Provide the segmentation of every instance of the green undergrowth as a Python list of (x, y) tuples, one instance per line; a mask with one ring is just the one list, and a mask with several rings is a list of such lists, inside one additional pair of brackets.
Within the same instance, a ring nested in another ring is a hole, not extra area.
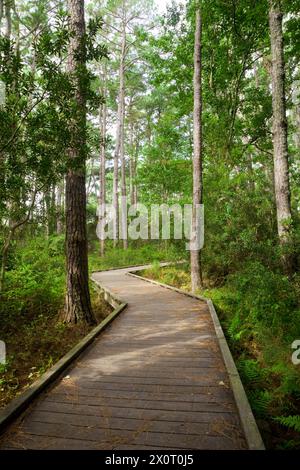
[[(65, 270), (64, 237), (54, 237), (49, 239), (39, 238), (25, 242), (26, 244), (12, 246), (4, 287), (0, 300), (0, 337), (6, 344), (7, 359), (5, 365), (0, 364), (0, 407), (4, 406), (63, 356), (83, 337), (90, 331), (91, 327), (81, 324), (72, 325), (64, 323), (61, 319), (61, 315), (64, 303), (65, 285)], [(91, 294), (93, 310), (98, 321), (102, 320), (107, 314), (111, 312), (111, 308), (95, 290), (91, 288)]]
[[(227, 277), (226, 282), (221, 286), (215, 287), (206, 279), (204, 289), (198, 293), (213, 300), (232, 352), (265, 443), (268, 448), (287, 449), (300, 449), (300, 365), (292, 364), (292, 342), (300, 337), (299, 277), (295, 277), (292, 282), (278, 271), (271, 271), (258, 261), (245, 263), (243, 269)], [(191, 287), (188, 264), (160, 268), (158, 263), (154, 263), (151, 268), (143, 272), (145, 276), (189, 291)]]
[(102, 257), (99, 256), (99, 242), (94, 242), (89, 257), (89, 267), (91, 271), (130, 266), (141, 265), (149, 263), (167, 261), (177, 261), (183, 258), (187, 253), (183, 250), (181, 251), (175, 244), (155, 243), (141, 243), (129, 244), (129, 247), (125, 250), (121, 247), (114, 248), (110, 240), (107, 244), (104, 256)]

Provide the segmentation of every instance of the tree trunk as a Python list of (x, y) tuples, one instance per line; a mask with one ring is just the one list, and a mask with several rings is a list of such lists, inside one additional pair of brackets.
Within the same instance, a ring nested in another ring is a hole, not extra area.
[(100, 121), (101, 137), (100, 160), (100, 185), (99, 200), (99, 204), (100, 232), (101, 235), (100, 240), (100, 255), (104, 256), (105, 246), (104, 232), (105, 226), (105, 214), (106, 192), (105, 170), (106, 162), (106, 130), (107, 110), (106, 99), (107, 91), (107, 87), (106, 62), (104, 66), (103, 81), (103, 86), (102, 91), (104, 102), (100, 109)]
[(134, 206), (134, 146), (133, 141), (134, 143), (134, 127), (132, 122), (131, 121), (130, 130), (130, 146), (129, 167), (129, 184), (130, 200), (130, 204)]
[(12, 4), (11, 0), (6, 0), (5, 5), (5, 10), (6, 26), (5, 35), (9, 40), (11, 37), (12, 25), (12, 21), (11, 14)]
[(68, 169), (66, 179), (66, 244), (67, 266), (67, 292), (66, 296), (64, 320), (71, 323), (84, 322), (91, 324), (95, 323), (95, 318), (92, 311), (89, 289), (86, 220), (85, 162), (86, 158), (85, 142), (86, 138), (86, 112), (85, 89), (86, 84), (85, 75), (85, 63), (86, 59), (85, 38), (84, 0), (68, 0), (68, 10), (70, 17), (70, 23), (71, 37), (69, 46), (67, 67), (75, 89), (73, 117), (70, 122), (71, 143), (68, 153)]
[(0, 28), (1, 26), (2, 19), (3, 17), (4, 8), (3, 1), (5, 0), (0, 0)]
[(125, 107), (124, 98), (124, 93), (122, 99), (123, 103), (122, 124), (121, 139), (120, 150), (121, 172), (121, 194), (122, 198), (121, 203), (121, 237), (123, 241), (123, 248), (126, 249), (128, 248), (127, 233), (127, 205), (126, 182), (126, 165), (124, 149), (124, 110), (125, 112), (124, 105)]
[(10, 229), (7, 237), (3, 244), (1, 261), (0, 278), (0, 293), (2, 292), (4, 288), (4, 284), (6, 269), (8, 254), (11, 242), (14, 234), (14, 230)]
[[(123, 0), (122, 7), (122, 38), (120, 58), (119, 75), (118, 111), (117, 121), (116, 144), (114, 159), (113, 186), (113, 205), (115, 213), (114, 226), (113, 224), (114, 246), (117, 245), (119, 237), (119, 194), (118, 183), (119, 161), (120, 159), (121, 169), (121, 195), (126, 197), (126, 171), (124, 151), (124, 129), (125, 107), (125, 69), (126, 47), (126, 18), (125, 5)], [(127, 248), (127, 225), (126, 214), (124, 214), (124, 201), (122, 198), (121, 225), (121, 235), (123, 239), (123, 247)]]
[(133, 165), (133, 176), (134, 180), (133, 189), (133, 200), (135, 207), (138, 203), (138, 191), (136, 179), (137, 175), (137, 169), (139, 150), (139, 137), (138, 128), (136, 131), (136, 136), (135, 151)]
[(64, 226), (63, 222), (64, 218), (64, 181), (60, 181), (57, 186), (57, 193), (56, 214), (56, 233), (59, 235), (63, 234)]
[[(202, 124), (201, 120), (202, 110), (201, 85), (201, 35), (202, 25), (200, 7), (198, 4), (196, 12), (195, 38), (194, 47), (194, 76), (193, 80), (194, 92), (193, 133), (193, 143), (194, 147), (193, 162), (193, 200), (192, 223), (192, 243), (195, 242), (199, 235), (198, 230), (199, 230), (197, 220), (197, 207), (202, 201)], [(191, 262), (191, 275), (192, 293), (202, 286), (202, 278), (200, 254), (200, 250), (193, 247), (190, 252)]]
[[(293, 137), (293, 141), (296, 148), (298, 152), (298, 155), (300, 155), (300, 80), (296, 80), (295, 83), (293, 93), (293, 107), (292, 118), (295, 130), (294, 129)], [(299, 77), (300, 70), (300, 67), (298, 67), (296, 72)]]
[[(113, 227), (113, 231), (114, 247), (116, 247), (118, 243), (119, 233), (119, 197), (118, 199), (119, 193), (118, 187), (119, 173), (119, 146), (118, 125), (117, 129), (116, 146), (114, 157), (113, 181), (113, 204), (114, 212)], [(119, 111), (118, 114), (119, 116)]]
[(44, 220), (45, 225), (45, 229), (46, 237), (48, 238), (51, 236), (52, 232), (52, 214), (51, 193), (51, 188), (49, 187), (44, 191), (45, 209), (45, 222)]
[(133, 122), (132, 122), (130, 133), (130, 154), (129, 165), (130, 187), (130, 205), (137, 205), (137, 187), (135, 179), (136, 179), (136, 171), (138, 155), (139, 144), (138, 137), (138, 133), (135, 135)]
[(269, 23), (270, 31), (272, 62), (272, 97), (273, 119), (273, 149), (274, 171), (274, 182), (277, 219), (278, 236), (282, 249), (282, 260), (286, 273), (290, 275), (294, 271), (295, 259), (291, 251), (292, 241), (291, 233), (292, 223), (290, 196), (289, 173), (287, 134), (287, 124), (285, 94), (285, 79), (284, 64), (283, 45), (282, 22), (283, 15), (281, 11), (280, 1), (270, 0)]
[(121, 194), (122, 198), (121, 209), (121, 237), (123, 240), (123, 248), (127, 249), (128, 245), (127, 236), (127, 218), (126, 185), (126, 165), (124, 149), (125, 131), (125, 69), (126, 47), (126, 14), (124, 2), (123, 3), (122, 40), (121, 50), (120, 69), (120, 80), (119, 97), (121, 109), (120, 116), (120, 153), (121, 175)]
[(56, 193), (56, 188), (55, 184), (53, 184), (51, 190), (51, 205), (50, 222), (51, 220), (50, 229), (50, 235), (52, 235), (55, 233), (56, 225), (56, 199), (55, 201)]

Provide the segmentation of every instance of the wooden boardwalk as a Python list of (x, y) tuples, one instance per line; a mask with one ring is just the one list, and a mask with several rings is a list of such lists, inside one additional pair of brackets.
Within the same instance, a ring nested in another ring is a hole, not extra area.
[(20, 449), (180, 449), (242, 449), (247, 447), (235, 403), (209, 311), (205, 303), (181, 294), (127, 275), (128, 268), (93, 274), (94, 279), (126, 302), (128, 306), (79, 358), (65, 376), (35, 402), (22, 418), (12, 425), (2, 439), (0, 447)]

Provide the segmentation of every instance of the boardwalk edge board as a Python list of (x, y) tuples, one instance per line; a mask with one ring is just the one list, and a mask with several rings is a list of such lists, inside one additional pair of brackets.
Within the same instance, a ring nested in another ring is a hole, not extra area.
[(47, 371), (37, 380), (23, 392), (14, 399), (4, 408), (0, 412), (0, 435), (4, 432), (9, 424), (20, 415), (45, 388), (57, 379), (60, 375), (94, 340), (126, 307), (127, 303), (124, 302), (116, 297), (116, 296), (106, 289), (101, 287), (94, 279), (91, 280), (95, 283), (95, 287), (104, 293), (104, 298), (114, 309), (102, 322), (93, 329), (67, 353), (52, 367)]
[(205, 298), (163, 283), (146, 278), (135, 273), (145, 269), (145, 267), (140, 267), (132, 271), (128, 271), (127, 275), (138, 278), (150, 283), (172, 290), (185, 295), (202, 301), (206, 303), (212, 318), (216, 334), (222, 355), (229, 378), (236, 403), (240, 419), (247, 443), (249, 450), (265, 450), (265, 447), (250, 405), (243, 385), (230, 350), (217, 314), (211, 299)]

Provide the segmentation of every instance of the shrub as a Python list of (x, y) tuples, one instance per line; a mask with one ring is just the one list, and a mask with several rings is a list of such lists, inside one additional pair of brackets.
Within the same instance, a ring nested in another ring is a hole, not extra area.
[(49, 308), (57, 310), (62, 300), (64, 289), (64, 257), (60, 254), (55, 255), (51, 245), (53, 239), (50, 243), (46, 240), (40, 238), (31, 241), (24, 247), (19, 247), (16, 253), (16, 257), (17, 261), (14, 269), (7, 272), (4, 291), (2, 295), (0, 311), (2, 315), (6, 316), (33, 311), (42, 313)]

